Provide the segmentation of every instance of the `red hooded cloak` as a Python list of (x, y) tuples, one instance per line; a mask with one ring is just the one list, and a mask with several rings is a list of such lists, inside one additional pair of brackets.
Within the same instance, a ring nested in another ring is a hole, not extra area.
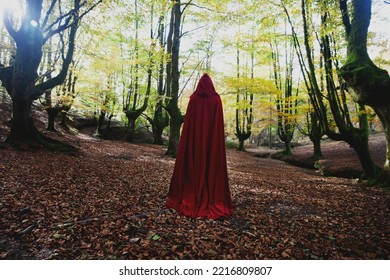
[(174, 209), (178, 212), (190, 217), (202, 217), (215, 219), (231, 215), (232, 211), (232, 204), (228, 181), (226, 160), (224, 127), (222, 103), (220, 97), (214, 88), (211, 78), (205, 73), (201, 78), (198, 84), (195, 92), (191, 95), (185, 117), (173, 174), (168, 194), (168, 198), (166, 206)]

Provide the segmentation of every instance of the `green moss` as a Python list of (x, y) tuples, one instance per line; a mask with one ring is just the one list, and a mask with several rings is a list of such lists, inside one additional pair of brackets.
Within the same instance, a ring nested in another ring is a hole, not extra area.
[(363, 58), (353, 54), (350, 54), (347, 59), (346, 63), (341, 67), (340, 72), (341, 76), (349, 83), (353, 86), (357, 86), (367, 88), (374, 87), (378, 85), (382, 80), (390, 79), (387, 71), (379, 68), (368, 58)]

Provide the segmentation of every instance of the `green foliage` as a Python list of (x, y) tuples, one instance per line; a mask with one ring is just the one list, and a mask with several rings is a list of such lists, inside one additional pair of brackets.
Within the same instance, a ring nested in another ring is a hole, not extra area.
[[(227, 135), (235, 135), (236, 108), (246, 117), (250, 115), (248, 110), (252, 110), (253, 119), (250, 127), (253, 133), (259, 133), (270, 126), (276, 127), (278, 115), (292, 123), (295, 117), (283, 110), (278, 112), (276, 103), (298, 103), (296, 119), (303, 127), (307, 114), (312, 106), (306, 97), (307, 91), (301, 91), (299, 100), (281, 96), (283, 90), (275, 85), (272, 73), (272, 51), (271, 44), (276, 41), (279, 45), (277, 52), (282, 59), (285, 57), (286, 42), (291, 38), (283, 6), (288, 9), (297, 35), (297, 40), (302, 44), (303, 25), (300, 5), (296, 1), (286, 0), (281, 1), (227, 0), (201, 0), (182, 2), (181, 8), (185, 10), (182, 20), (182, 32), (181, 37), (179, 107), (184, 112), (189, 97), (195, 88), (198, 79), (203, 72), (210, 72), (223, 101)], [(53, 93), (53, 102), (72, 103), (75, 111), (91, 115), (95, 112), (102, 111), (115, 114), (118, 120), (125, 120), (123, 108), (140, 108), (144, 103), (147, 87), (148, 67), (152, 69), (152, 85), (147, 109), (144, 113), (152, 119), (156, 105), (160, 101), (170, 101), (162, 95), (158, 95), (158, 72), (161, 61), (164, 65), (172, 59), (163, 48), (167, 45), (160, 46), (157, 38), (159, 18), (164, 15), (165, 41), (173, 2), (168, 0), (112, 0), (103, 2), (86, 16), (81, 23), (78, 34), (74, 59), (77, 65), (74, 74), (78, 77), (77, 86), (77, 98), (72, 101), (70, 95), (63, 95), (60, 86)], [(331, 54), (332, 63), (341, 65), (345, 62), (346, 42), (344, 38), (345, 32), (341, 22), (338, 1), (305, 1), (308, 9), (309, 31), (309, 45), (313, 51), (315, 73), (317, 77), (325, 74), (320, 66), (320, 56), (317, 52), (321, 36), (328, 35), (332, 37), (331, 46), (335, 51)], [(375, 61), (382, 65), (389, 65), (386, 37), (378, 38), (371, 33), (369, 39), (371, 46), (379, 54)], [(2, 41), (0, 51), (0, 63), (7, 65), (14, 47), (1, 26), (0, 35)], [(347, 95), (346, 103), (353, 123), (357, 125), (360, 114), (352, 100)], [(331, 118), (330, 103), (324, 98), (324, 105), (327, 109), (329, 128), (337, 130), (336, 122)], [(291, 78), (295, 89), (298, 83), (305, 84), (295, 71)], [(56, 57), (60, 57), (62, 51), (57, 47), (59, 37), (52, 43)], [(320, 26), (321, 17), (326, 12), (328, 16), (327, 24)], [(50, 20), (60, 13), (57, 9)], [(43, 73), (50, 69), (55, 71), (54, 67), (48, 67)], [(332, 75), (337, 76), (336, 66)], [(237, 92), (241, 97), (237, 103)], [(249, 99), (253, 94), (253, 102)], [(321, 91), (325, 94), (326, 88)], [(340, 85), (336, 80), (336, 86)]]
[(272, 80), (261, 78), (255, 78), (243, 77), (237, 78), (231, 77), (227, 77), (225, 80), (225, 85), (229, 88), (231, 92), (235, 92), (242, 91), (255, 94), (276, 94), (278, 91), (274, 84)]

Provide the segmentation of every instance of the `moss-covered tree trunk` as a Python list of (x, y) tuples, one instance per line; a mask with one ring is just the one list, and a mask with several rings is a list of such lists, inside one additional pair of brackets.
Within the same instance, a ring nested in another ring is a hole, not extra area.
[(169, 124), (169, 120), (168, 115), (164, 114), (162, 106), (162, 101), (159, 101), (156, 105), (156, 106), (152, 122), (151, 121), (152, 126), (153, 136), (153, 144), (162, 145), (163, 145), (163, 140), (162, 135), (164, 130)]
[(292, 152), (291, 141), (287, 141), (283, 142), (285, 143), (285, 149), (284, 154), (287, 155), (292, 155)]
[(312, 140), (311, 140), (313, 144), (313, 156), (315, 159), (319, 159), (322, 158), (323, 154), (322, 155), (321, 142), (321, 138), (317, 138)]
[[(251, 134), (251, 122), (247, 122), (247, 116), (240, 111), (242, 110), (236, 109), (236, 135), (239, 141), (239, 145), (238, 150), (241, 151), (246, 151), (245, 146), (244, 144), (246, 140), (250, 138)], [(239, 96), (239, 93), (237, 93), (237, 96)]]
[[(148, 63), (147, 88), (144, 96), (143, 102), (140, 102), (142, 97), (139, 91), (139, 59), (139, 44), (138, 39), (139, 27), (140, 21), (138, 17), (138, 1), (135, 1), (135, 16), (136, 14), (135, 23), (135, 47), (134, 51), (135, 55), (134, 75), (132, 83), (134, 84), (134, 93), (133, 97), (132, 104), (130, 104), (132, 98), (128, 98), (128, 103), (123, 107), (125, 107), (124, 111), (128, 120), (127, 141), (131, 142), (134, 140), (135, 132), (136, 121), (147, 108), (149, 100), (151, 89), (152, 71), (154, 64), (153, 56), (155, 45), (153, 36), (153, 32), (152, 25), (150, 31), (152, 43), (150, 45)], [(152, 10), (151, 15), (153, 18), (153, 2), (150, 10)], [(136, 107), (140, 104), (139, 103), (143, 104), (139, 107)], [(150, 21), (153, 22), (153, 19)]]
[[(161, 55), (160, 59), (158, 75), (158, 81), (157, 90), (158, 98), (157, 102), (155, 106), (153, 118), (150, 122), (152, 126), (153, 136), (153, 144), (163, 145), (163, 140), (162, 135), (164, 130), (169, 124), (169, 118), (163, 107), (163, 101), (165, 93), (164, 92), (164, 55)], [(162, 14), (159, 19), (158, 39), (160, 48), (164, 50), (164, 18), (165, 18)]]
[(159, 145), (163, 145), (164, 144), (162, 136), (163, 131), (159, 129), (157, 128), (159, 127), (152, 126), (153, 138), (153, 144)]
[(238, 150), (241, 151), (245, 151), (244, 141), (246, 140), (239, 139), (239, 143)]
[(180, 39), (181, 25), (181, 19), (182, 13), (180, 0), (176, 0), (172, 8), (170, 27), (167, 44), (168, 53), (171, 55), (171, 61), (167, 65), (167, 81), (166, 85), (167, 89), (167, 96), (169, 100), (166, 107), (170, 117), (170, 123), (168, 147), (165, 155), (176, 156), (180, 137), (180, 131), (183, 120), (183, 116), (178, 106), (179, 84), (180, 75), (179, 68)]
[(167, 108), (168, 111), (170, 115), (170, 124), (168, 148), (165, 155), (169, 155), (175, 157), (176, 155), (179, 143), (181, 126), (183, 122), (183, 117), (178, 107), (176, 106), (171, 107), (173, 108)]
[(241, 151), (246, 151), (245, 146), (245, 144), (244, 146), (246, 140), (250, 138), (251, 132), (247, 132), (249, 133), (244, 133), (236, 134), (239, 142), (238, 150)]
[(389, 166), (390, 156), (389, 148), (390, 142), (390, 133), (389, 129), (390, 121), (390, 77), (387, 71), (379, 68), (373, 63), (368, 54), (367, 49), (367, 41), (368, 29), (371, 18), (371, 0), (356, 0), (352, 2), (352, 9), (351, 14), (348, 9), (346, 0), (339, 0), (340, 8), (347, 38), (347, 60), (340, 70), (340, 74), (346, 82), (353, 90), (353, 97), (359, 103), (371, 106), (379, 116), (385, 132), (387, 144), (386, 160), (384, 166), (384, 174), (382, 174), (380, 180), (388, 185), (390, 182), (390, 170)]
[[(329, 42), (334, 42), (333, 33), (329, 32), (331, 25), (331, 18), (328, 9), (331, 4), (330, 2), (324, 1), (321, 7), (321, 35), (318, 41), (321, 47), (321, 54), (323, 58), (323, 65), (325, 73), (326, 83), (326, 88), (322, 90), (317, 80), (312, 47), (313, 43), (311, 40), (309, 24), (311, 9), (306, 8), (310, 3), (303, 0), (301, 2), (303, 26), (304, 26), (304, 41), (306, 57), (302, 54), (297, 36), (293, 28), (292, 29), (301, 68), (305, 83), (309, 93), (310, 101), (313, 106), (325, 134), (334, 141), (345, 141), (357, 152), (361, 165), (364, 170), (364, 175), (371, 179), (377, 175), (377, 167), (370, 157), (368, 146), (368, 135), (366, 131), (367, 120), (363, 115), (359, 114), (359, 127), (355, 127), (352, 121), (345, 95), (345, 86), (339, 80), (335, 73), (338, 68), (337, 51), (335, 47)], [(329, 108), (331, 112), (329, 115)], [(289, 19), (291, 25), (291, 20)]]
[[(246, 151), (244, 144), (245, 141), (250, 138), (252, 132), (253, 114), (253, 101), (254, 97), (253, 93), (250, 93), (245, 90), (238, 88), (236, 95), (236, 116), (235, 120), (236, 124), (236, 135), (239, 141), (239, 145), (238, 150), (241, 151)], [(237, 42), (236, 58), (236, 62), (237, 80), (240, 81), (240, 48)], [(252, 59), (251, 78), (254, 79), (254, 57), (252, 54)], [(244, 108), (240, 108), (242, 107), (241, 102), (243, 101), (249, 104)]]
[(313, 144), (313, 157), (315, 160), (319, 159), (323, 156), (321, 146), (321, 140), (324, 133), (317, 117), (317, 114), (314, 112), (310, 112), (308, 115), (308, 119), (309, 125), (308, 123), (309, 129), (308, 134), (309, 138)]
[(277, 114), (278, 112), (277, 121), (278, 135), (281, 141), (285, 142), (285, 149), (284, 154), (288, 155), (292, 155), (291, 142), (294, 136), (295, 128), (296, 116), (298, 112), (297, 109), (297, 100), (298, 90), (295, 95), (293, 92), (293, 81), (292, 77), (293, 67), (293, 58), (294, 56), (293, 51), (294, 49), (292, 40), (288, 39), (286, 34), (284, 35), (285, 45), (284, 44), (285, 52), (285, 61), (284, 65), (285, 69), (283, 78), (278, 47), (278, 42), (271, 43), (274, 78), (275, 85), (278, 90), (277, 95), (276, 104)]
[[(369, 151), (368, 141), (366, 141), (366, 137), (357, 137), (357, 139), (361, 139), (363, 141), (353, 141), (353, 146), (351, 147), (355, 150), (361, 164), (364, 171), (365, 172), (363, 177), (370, 178), (372, 178), (379, 173)], [(356, 137), (356, 134), (361, 132), (354, 132), (357, 133), (353, 136)]]
[[(48, 116), (48, 124), (46, 130), (54, 132), (56, 131), (55, 126), (55, 120), (57, 116), (61, 109), (57, 106), (53, 106), (52, 97), (52, 89), (45, 91), (45, 111), (47, 112)], [(52, 53), (53, 55), (52, 48), (52, 40), (50, 40), (49, 43), (47, 54), (47, 63), (48, 67), (51, 67), (52, 63)], [(50, 71), (47, 76), (48, 80), (52, 78), (52, 75)], [(42, 62), (42, 66), (43, 68), (43, 64)]]

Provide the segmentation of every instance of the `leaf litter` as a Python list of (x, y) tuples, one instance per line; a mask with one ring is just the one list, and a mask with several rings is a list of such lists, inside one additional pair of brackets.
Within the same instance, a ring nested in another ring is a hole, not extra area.
[(124, 143), (115, 141), (80, 140), (80, 154), (76, 156), (42, 150), (28, 151), (0, 149), (0, 259), (270, 259), (390, 259), (390, 196), (388, 191), (375, 187), (366, 187), (351, 179), (324, 177), (314, 171), (292, 166), (281, 161), (255, 157), (250, 153), (244, 153), (232, 150), (227, 150), (228, 172), (234, 207), (233, 216), (221, 220), (191, 219), (180, 215), (173, 210), (163, 209), (174, 165), (174, 159), (164, 156), (165, 148), (153, 145)]

